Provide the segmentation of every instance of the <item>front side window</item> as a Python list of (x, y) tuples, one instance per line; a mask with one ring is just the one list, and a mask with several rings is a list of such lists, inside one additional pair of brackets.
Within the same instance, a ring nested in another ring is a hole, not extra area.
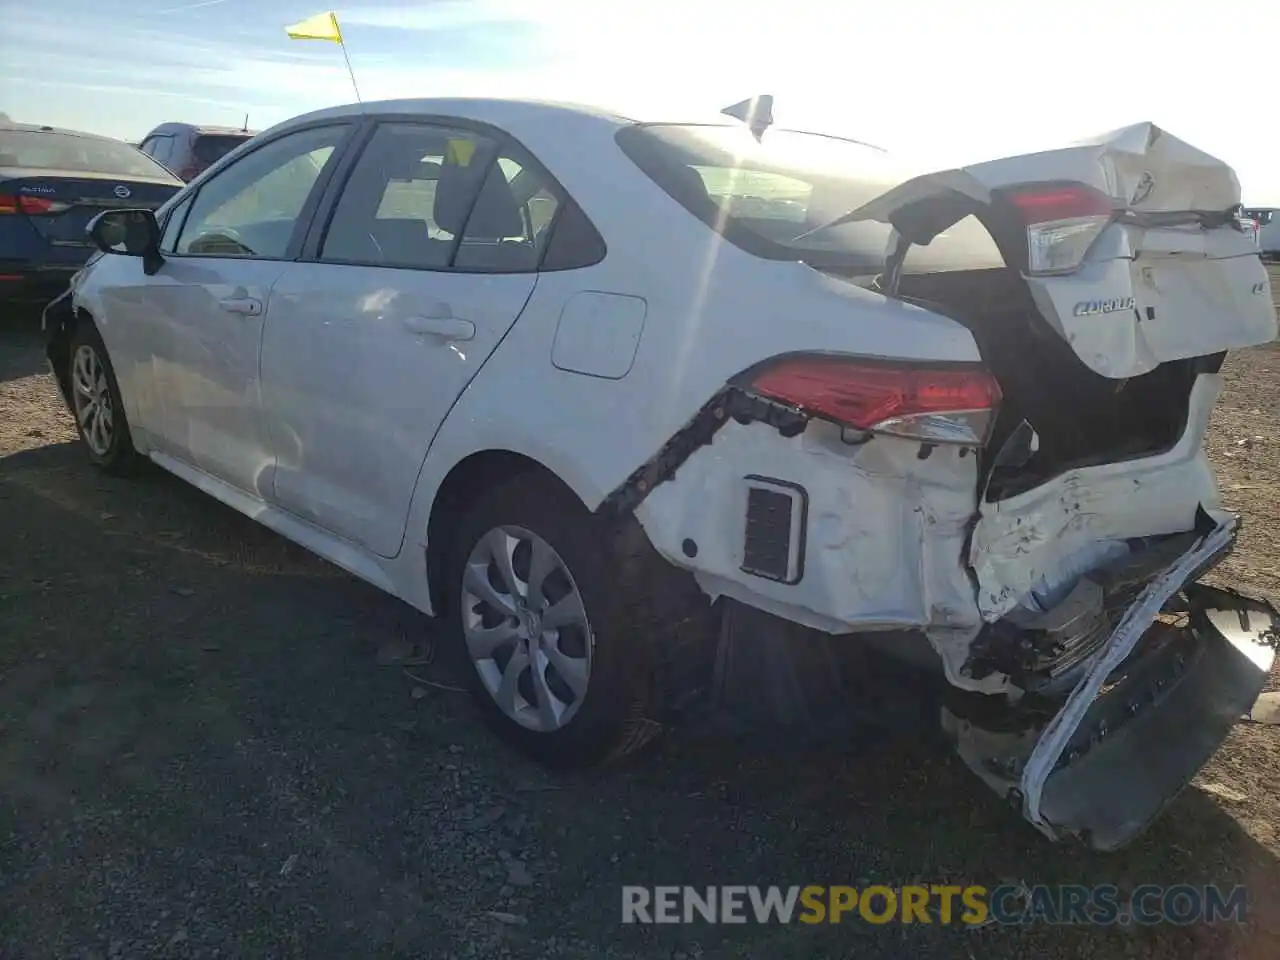
[[(909, 178), (912, 173), (879, 149), (846, 139), (771, 128), (758, 141), (745, 125), (637, 124), (620, 130), (616, 139), (625, 154), (669, 195), (731, 243), (763, 258), (809, 262), (816, 266), (875, 272), (883, 266), (890, 228), (881, 222), (859, 221), (823, 229), (826, 224), (859, 207)], [(1003, 264), (991, 236), (972, 218), (950, 229), (926, 248), (913, 248), (905, 267), (924, 262), (946, 270)]]
[(171, 175), (165, 169), (132, 145), (103, 138), (51, 131), (0, 130), (0, 166), (74, 172), (101, 173), (123, 178), (136, 177), (155, 177), (168, 179)]
[(201, 186), (182, 230), (175, 252), (187, 255), (245, 257), (276, 259), (285, 257), (305, 206), (319, 179), (348, 131), (347, 124), (308, 129), (280, 137), (242, 157)]
[(171, 209), (165, 217), (159, 250), (164, 254), (175, 252), (179, 234), (188, 211), (193, 203), (190, 197)]

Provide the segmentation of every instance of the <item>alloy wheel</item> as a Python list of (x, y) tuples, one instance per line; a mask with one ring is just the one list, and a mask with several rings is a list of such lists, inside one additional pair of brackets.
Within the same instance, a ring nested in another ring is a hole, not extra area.
[(89, 344), (80, 344), (74, 355), (71, 376), (74, 411), (83, 436), (91, 451), (99, 457), (106, 456), (111, 446), (115, 428), (113, 404), (104, 365), (96, 350)]
[(578, 587), (562, 558), (550, 544), (533, 532), (513, 525), (493, 528), (475, 544), (466, 562), (461, 589), (462, 626), (468, 653), (487, 692), (506, 716), (529, 730), (551, 734), (571, 722), (588, 690), (594, 639)]

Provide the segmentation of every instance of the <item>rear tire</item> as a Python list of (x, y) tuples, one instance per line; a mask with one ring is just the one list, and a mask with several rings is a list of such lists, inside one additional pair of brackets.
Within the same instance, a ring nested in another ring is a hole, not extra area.
[(130, 474), (135, 470), (139, 459), (134, 448), (117, 380), (104, 343), (92, 322), (81, 322), (71, 338), (68, 355), (66, 379), (71, 409), (79, 435), (89, 453), (90, 460), (105, 472), (116, 475)]
[[(662, 729), (650, 712), (655, 703), (654, 668), (665, 640), (661, 631), (689, 620), (645, 588), (675, 573), (645, 543), (649, 556), (620, 546), (625, 539), (550, 475), (527, 473), (481, 494), (461, 517), (447, 554), (443, 583), (449, 641), (481, 713), (498, 735), (523, 753), (554, 769), (581, 769), (638, 750)], [(663, 626), (651, 631), (655, 618), (639, 616), (641, 609), (655, 610)], [(698, 592), (699, 606), (709, 611), (707, 599)]]

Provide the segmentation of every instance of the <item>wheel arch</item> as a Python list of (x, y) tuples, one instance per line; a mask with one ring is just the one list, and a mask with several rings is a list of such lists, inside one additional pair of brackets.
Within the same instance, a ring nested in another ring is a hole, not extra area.
[(451, 537), (455, 521), (481, 496), (495, 486), (523, 474), (539, 474), (547, 477), (588, 507), (580, 493), (554, 470), (532, 456), (511, 450), (494, 448), (474, 451), (456, 462), (444, 477), (432, 499), (426, 533), (426, 561), (428, 586), (432, 608), (437, 615), (445, 613), (447, 600), (443, 586), (444, 566), (452, 542)]
[(69, 298), (50, 305), (42, 316), (45, 324), (46, 344), (45, 353), (64, 403), (72, 411), (72, 400), (67, 376), (70, 359), (70, 349), (76, 333), (82, 324), (96, 328), (96, 323), (92, 314), (83, 307), (72, 305)]

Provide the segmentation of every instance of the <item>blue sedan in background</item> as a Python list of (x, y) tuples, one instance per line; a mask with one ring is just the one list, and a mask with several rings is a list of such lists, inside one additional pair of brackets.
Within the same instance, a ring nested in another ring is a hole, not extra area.
[(91, 219), (106, 208), (157, 208), (182, 187), (184, 183), (155, 161), (128, 144), (104, 137), (43, 126), (0, 121), (0, 304), (43, 303), (59, 295), (94, 249), (84, 230)]

